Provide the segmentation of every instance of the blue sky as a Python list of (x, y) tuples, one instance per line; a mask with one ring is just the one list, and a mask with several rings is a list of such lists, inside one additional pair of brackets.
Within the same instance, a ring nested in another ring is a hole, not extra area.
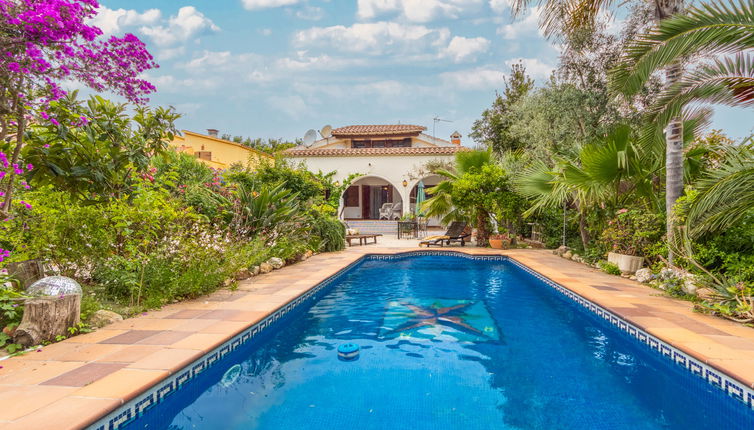
[[(434, 116), (454, 121), (437, 123), (437, 136), (446, 138), (456, 129), (464, 135), (464, 144), (471, 145), (467, 135), (474, 120), (491, 103), (496, 89), (502, 88), (504, 74), (515, 61), (523, 61), (531, 75), (542, 83), (557, 64), (558, 49), (538, 33), (536, 9), (512, 20), (507, 0), (185, 0), (101, 0), (102, 6), (95, 23), (110, 34), (134, 33), (145, 41), (161, 66), (147, 76), (159, 89), (152, 97), (152, 104), (175, 106), (184, 116), (179, 122), (180, 128), (201, 132), (210, 127), (235, 136), (301, 138), (306, 130), (330, 124), (335, 127), (353, 124), (408, 123), (425, 125), (431, 134)], [(718, 109), (713, 126), (723, 129), (733, 137), (742, 137), (754, 131), (752, 109)]]

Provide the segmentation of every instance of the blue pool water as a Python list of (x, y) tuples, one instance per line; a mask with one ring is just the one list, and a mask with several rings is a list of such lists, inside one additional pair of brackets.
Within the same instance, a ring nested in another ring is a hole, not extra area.
[[(455, 256), (417, 256), (394, 260), (366, 259), (336, 281), (318, 300), (291, 313), (262, 334), (217, 362), (129, 425), (128, 429), (257, 429), (332, 430), (413, 429), (417, 430), (488, 429), (754, 429), (754, 413), (738, 402), (572, 302), (508, 261), (477, 261)], [(351, 342), (361, 346), (359, 359), (348, 362), (338, 360), (337, 346)]]

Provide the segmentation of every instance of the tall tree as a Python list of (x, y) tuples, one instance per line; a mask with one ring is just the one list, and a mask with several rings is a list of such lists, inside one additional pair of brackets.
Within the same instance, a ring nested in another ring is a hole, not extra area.
[(510, 128), (515, 119), (512, 115), (511, 107), (527, 95), (534, 85), (534, 81), (526, 74), (525, 66), (521, 63), (511, 65), (510, 76), (505, 78), (505, 87), (502, 94), (497, 93), (492, 105), (482, 113), (482, 117), (474, 122), (470, 136), (477, 142), (485, 145), (498, 154), (519, 149), (525, 146), (525, 142), (510, 133)]
[[(540, 25), (548, 36), (559, 36), (569, 42), (570, 36), (581, 30), (589, 30), (594, 28), (600, 14), (613, 4), (613, 0), (513, 0), (513, 13), (518, 14), (533, 3), (541, 5), (543, 10)], [(668, 122), (666, 137), (666, 151), (665, 157), (666, 171), (666, 219), (668, 240), (671, 240), (673, 231), (673, 208), (677, 200), (683, 194), (683, 119), (680, 115), (671, 118)], [(683, 0), (649, 0), (653, 7), (654, 17), (658, 23), (679, 13), (683, 7)], [(683, 68), (681, 62), (673, 62), (666, 65), (666, 88), (672, 88), (681, 78)], [(673, 254), (669, 252), (669, 262), (673, 263)]]
[[(690, 8), (686, 13), (672, 17), (662, 16), (663, 20), (652, 30), (640, 36), (628, 46), (625, 54), (613, 73), (613, 87), (618, 91), (630, 95), (639, 91), (650, 75), (663, 68), (667, 70), (668, 85), (650, 111), (647, 120), (649, 129), (667, 127), (666, 162), (667, 193), (666, 198), (668, 238), (672, 239), (673, 227), (673, 205), (683, 192), (682, 125), (679, 119), (683, 116), (685, 106), (692, 102), (720, 103), (735, 106), (750, 106), (754, 104), (754, 57), (743, 52), (754, 47), (754, 0), (735, 0), (730, 2), (719, 1)], [(684, 59), (694, 56), (710, 56), (738, 52), (735, 57), (714, 58), (684, 76), (680, 77), (680, 65)]]
[[(104, 39), (102, 30), (90, 24), (99, 6), (97, 0), (0, 0), (0, 48), (3, 54), (0, 60), (0, 140), (15, 134), (15, 144), (9, 160), (9, 165), (17, 165), (24, 142), (24, 137), (29, 120), (50, 122), (55, 125), (60, 122), (45, 111), (50, 102), (61, 98), (66, 94), (59, 84), (66, 80), (76, 80), (97, 91), (111, 90), (136, 103), (144, 102), (147, 95), (155, 90), (154, 86), (141, 78), (142, 73), (157, 66), (143, 43), (135, 35), (127, 34), (121, 38), (113, 36)], [(4, 198), (0, 213), (8, 213), (12, 201), (14, 177), (21, 173), (13, 168), (4, 178)]]

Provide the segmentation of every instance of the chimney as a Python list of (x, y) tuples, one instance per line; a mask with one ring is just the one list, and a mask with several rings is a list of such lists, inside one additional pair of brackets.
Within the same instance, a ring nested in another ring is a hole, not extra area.
[(461, 145), (461, 139), (462, 135), (457, 131), (456, 131), (450, 136), (451, 138), (451, 143), (455, 145)]
[(219, 130), (215, 129), (207, 129), (207, 134), (210, 136), (214, 137), (218, 137)]

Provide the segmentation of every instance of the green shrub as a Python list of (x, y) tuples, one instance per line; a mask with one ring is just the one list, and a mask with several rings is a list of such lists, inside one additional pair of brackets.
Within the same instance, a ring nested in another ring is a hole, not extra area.
[(617, 265), (613, 263), (605, 261), (599, 261), (598, 264), (599, 268), (603, 271), (608, 274), (615, 275), (621, 275), (621, 272)]
[(312, 220), (311, 239), (317, 239), (320, 241), (313, 248), (318, 251), (329, 252), (339, 251), (345, 249), (345, 228), (344, 224), (334, 217), (316, 214)]
[(645, 210), (633, 209), (620, 209), (614, 218), (608, 221), (608, 225), (601, 234), (601, 240), (608, 250), (613, 252), (628, 255), (652, 257), (655, 244), (662, 240), (663, 230), (663, 220), (659, 215)]

